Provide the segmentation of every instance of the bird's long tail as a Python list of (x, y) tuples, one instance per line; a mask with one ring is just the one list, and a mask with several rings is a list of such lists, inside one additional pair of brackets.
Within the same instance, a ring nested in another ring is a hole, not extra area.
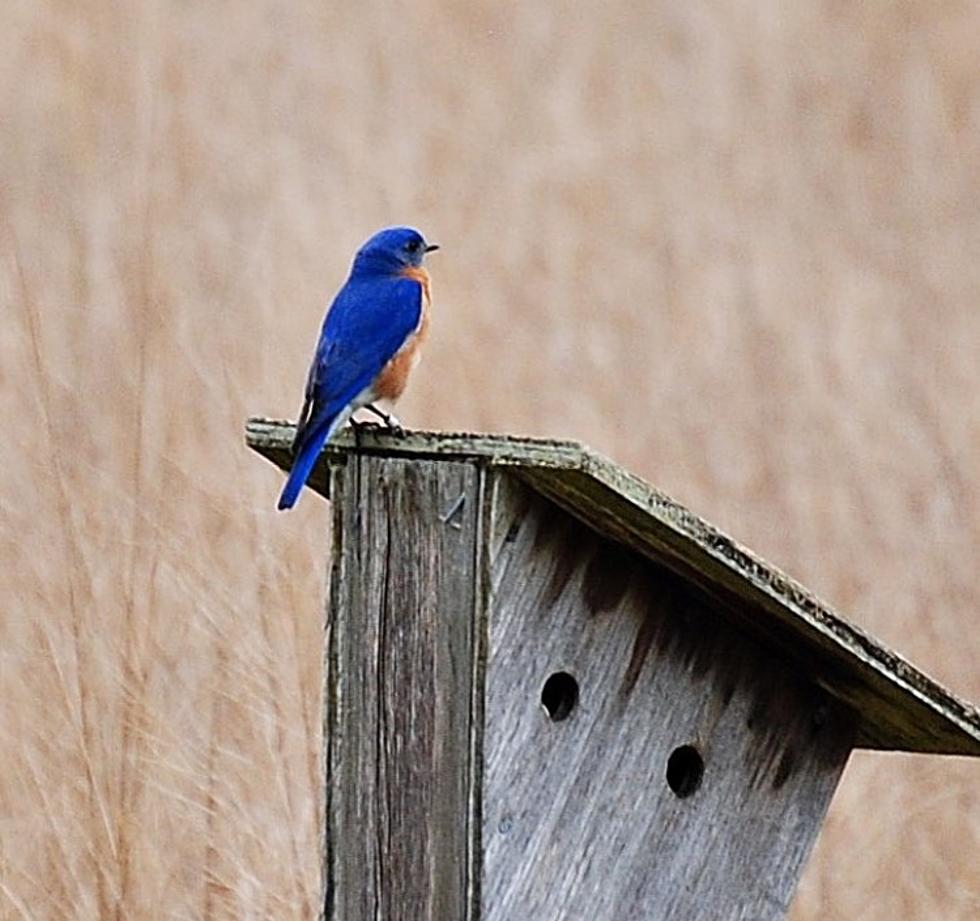
[(331, 419), (327, 419), (317, 425), (311, 427), (301, 440), (302, 444), (296, 454), (290, 472), (278, 501), (278, 509), (283, 510), (292, 508), (305, 484), (326, 442), (343, 424), (350, 414), (341, 412)]

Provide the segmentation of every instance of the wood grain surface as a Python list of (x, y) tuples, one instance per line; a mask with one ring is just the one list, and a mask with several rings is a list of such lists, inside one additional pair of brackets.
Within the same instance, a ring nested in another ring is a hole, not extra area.
[[(335, 516), (326, 670), (326, 918), (585, 921), (594, 917), (684, 919), (697, 915), (722, 919), (782, 919), (853, 744), (856, 718), (796, 667), (733, 626), (701, 589), (634, 551), (601, 536), (506, 472), (487, 469), (481, 460), (405, 459), (351, 453), (336, 459), (330, 477)], [(576, 695), (548, 711), (545, 687), (556, 674), (576, 686)], [(685, 748), (697, 761), (696, 780), (672, 778), (668, 765)]]
[(335, 564), (331, 581), (326, 680), (326, 918), (330, 921), (445, 921), (470, 918), (478, 870), (472, 813), (476, 796), (473, 748), (482, 729), (474, 724), (474, 673), (480, 666), (477, 554), (480, 514), (480, 474), (474, 465), (353, 457), (348, 465), (334, 469), (335, 515)]

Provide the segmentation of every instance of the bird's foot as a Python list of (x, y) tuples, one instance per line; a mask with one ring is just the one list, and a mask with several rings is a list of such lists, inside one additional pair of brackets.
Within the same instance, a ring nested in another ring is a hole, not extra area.
[(353, 418), (350, 418), (347, 423), (356, 435), (357, 434), (366, 429), (378, 428), (380, 427), (379, 423), (372, 421), (357, 420)]
[(371, 412), (380, 419), (390, 432), (397, 437), (402, 437), (406, 434), (398, 419), (394, 415), (385, 412), (373, 404), (367, 404), (363, 408)]
[(360, 452), (361, 446), (361, 437), (364, 430), (380, 428), (379, 424), (373, 421), (362, 421), (351, 418), (347, 420), (354, 438), (355, 449)]

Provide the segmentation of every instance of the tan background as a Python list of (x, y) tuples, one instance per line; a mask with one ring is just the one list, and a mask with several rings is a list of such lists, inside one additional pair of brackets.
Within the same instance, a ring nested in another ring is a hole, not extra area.
[[(327, 505), (309, 496), (288, 516), (273, 511), (280, 475), (241, 446), (246, 414), (294, 415), (322, 312), (358, 244), (379, 225), (409, 221), (445, 247), (431, 262), (437, 299), (432, 341), (399, 415), (410, 425), (576, 436), (637, 471), (768, 557), (965, 696), (980, 700), (980, 200), (980, 10), (966, 2), (665, 0), (613, 3), (353, 3), (4, 0), (0, 14), (0, 408), (0, 702), (0, 918), (310, 918), (316, 902), (318, 671)], [(955, 759), (859, 754), (851, 762), (793, 909), (793, 919), (980, 918), (980, 764)]]

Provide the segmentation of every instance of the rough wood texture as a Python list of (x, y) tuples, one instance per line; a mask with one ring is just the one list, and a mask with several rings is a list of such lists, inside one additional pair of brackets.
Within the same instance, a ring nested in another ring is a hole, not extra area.
[[(488, 921), (592, 921), (596, 919), (775, 919), (783, 917), (852, 745), (853, 715), (716, 615), (709, 600), (676, 576), (623, 547), (600, 538), (569, 515), (500, 474), (494, 510), (484, 784), (484, 918)], [(701, 788), (684, 799), (668, 786), (665, 772), (672, 751), (691, 744), (705, 760)], [(552, 722), (542, 705), (542, 689), (550, 676), (563, 671), (578, 680), (579, 700), (565, 720)]]
[[(980, 714), (888, 648), (850, 624), (797, 583), (653, 487), (577, 443), (486, 435), (415, 433), (400, 439), (376, 431), (360, 435), (362, 451), (400, 457), (454, 460), (478, 458), (486, 465), (508, 468), (593, 527), (694, 580), (720, 598), (722, 610), (769, 645), (796, 660), (835, 697), (851, 706), (859, 715), (856, 744), (865, 747), (943, 753), (980, 755)], [(282, 468), (288, 466), (293, 427), (289, 424), (253, 418), (246, 428), (247, 443)], [(330, 457), (344, 457), (354, 443), (350, 434), (343, 434), (326, 451)], [(318, 464), (310, 483), (326, 495), (325, 463)]]
[(327, 824), (325, 858), (327, 921), (411, 921), (468, 919), (477, 894), (474, 886), (476, 781), (472, 748), (480, 710), (474, 696), (474, 673), (480, 666), (480, 633), (474, 632), (481, 475), (474, 464), (352, 456), (347, 464), (333, 467), (335, 544), (328, 629), (326, 691)]

